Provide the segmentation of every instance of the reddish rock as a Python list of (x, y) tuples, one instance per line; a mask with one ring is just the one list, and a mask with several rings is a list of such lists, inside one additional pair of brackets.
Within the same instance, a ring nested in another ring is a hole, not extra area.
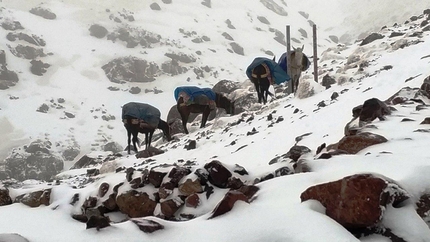
[(139, 218), (137, 219), (131, 219), (131, 221), (137, 225), (141, 231), (142, 231), (146, 233), (152, 233), (158, 230), (163, 229), (164, 229), (164, 226), (161, 224), (152, 220), (143, 218)]
[(255, 194), (258, 192), (259, 189), (260, 188), (254, 185), (244, 185), (237, 190), (242, 193), (247, 197), (248, 201), (251, 201)]
[(364, 149), (370, 146), (377, 144), (383, 143), (388, 141), (386, 138), (380, 135), (375, 134), (367, 132), (362, 132), (364, 133), (359, 133), (355, 135), (343, 137), (338, 143), (338, 144), (337, 148), (341, 150), (345, 151), (350, 154), (355, 154)]
[(201, 184), (200, 183), (199, 179), (194, 180), (194, 181), (191, 179), (187, 179), (185, 182), (179, 185), (179, 190), (183, 195), (188, 196), (195, 193), (199, 193), (203, 192), (203, 189)]
[(237, 200), (248, 202), (248, 198), (242, 192), (234, 190), (230, 190), (232, 191), (227, 192), (223, 199), (221, 200), (213, 211), (211, 216), (208, 218), (210, 219), (226, 213), (230, 211), (233, 207)]
[(24, 194), (17, 197), (16, 198), (15, 202), (19, 202), (31, 207), (38, 207), (42, 205), (48, 206), (50, 203), (50, 199), (51, 189), (43, 189), (45, 190), (37, 191), (28, 194)]
[(384, 178), (377, 177), (371, 174), (361, 174), (357, 175), (349, 176), (337, 181), (317, 185), (309, 188), (301, 194), (301, 202), (311, 199), (319, 201), (326, 209), (326, 214), (333, 219), (348, 229), (363, 228), (376, 225), (382, 219), (384, 208), (387, 204), (392, 204), (396, 206), (403, 201), (409, 198), (409, 195), (395, 183)]
[(153, 187), (159, 188), (163, 180), (163, 179), (167, 174), (167, 172), (157, 171), (153, 169), (151, 169), (148, 176), (148, 179), (151, 184), (155, 186)]
[(118, 206), (116, 202), (116, 193), (111, 193), (106, 200), (102, 201), (102, 205), (109, 211), (116, 211), (118, 210)]
[(199, 206), (200, 202), (200, 198), (197, 193), (196, 195), (195, 193), (193, 194), (188, 196), (185, 200), (185, 206), (187, 207), (191, 207), (195, 208)]
[(208, 163), (203, 167), (209, 172), (208, 180), (214, 185), (220, 188), (227, 188), (228, 183), (228, 179), (232, 176), (232, 173), (220, 162), (215, 160)]
[(150, 199), (148, 194), (143, 192), (139, 192), (134, 190), (131, 190), (117, 196), (116, 202), (121, 212), (122, 212), (133, 218), (138, 217), (152, 216), (156, 207), (157, 203), (151, 199)]
[(10, 196), (9, 195), (9, 190), (7, 188), (1, 187), (0, 188), (0, 206), (2, 206), (12, 204), (12, 200)]
[(161, 211), (166, 218), (172, 218), (176, 212), (183, 204), (182, 200), (178, 199), (170, 199), (160, 203)]

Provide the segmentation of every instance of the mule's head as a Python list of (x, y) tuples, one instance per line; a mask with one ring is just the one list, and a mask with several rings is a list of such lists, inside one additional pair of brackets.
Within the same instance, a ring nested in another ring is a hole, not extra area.
[(170, 125), (166, 122), (160, 119), (158, 126), (158, 128), (162, 130), (164, 135), (168, 141), (170, 141), (174, 138), (171, 137), (171, 129)]
[(223, 95), (219, 93), (216, 93), (216, 103), (217, 107), (225, 109), (226, 113), (229, 114), (234, 115), (235, 111), (235, 107), (234, 103), (236, 102), (233, 102), (229, 99)]

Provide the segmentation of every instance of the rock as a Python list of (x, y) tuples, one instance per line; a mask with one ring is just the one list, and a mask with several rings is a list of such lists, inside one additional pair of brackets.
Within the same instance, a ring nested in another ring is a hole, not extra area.
[(375, 134), (368, 132), (364, 132), (362, 133), (358, 133), (355, 135), (346, 136), (341, 139), (338, 143), (338, 149), (345, 151), (349, 154), (355, 154), (364, 149), (370, 146), (378, 144), (387, 142), (388, 140), (384, 137), (380, 135)]
[(158, 230), (164, 229), (164, 226), (161, 224), (150, 219), (140, 218), (135, 218), (130, 220), (137, 225), (141, 231), (145, 232), (146, 233), (152, 233)]
[(286, 156), (294, 161), (298, 161), (298, 159), (304, 154), (306, 154), (312, 151), (308, 148), (309, 147), (296, 145), (292, 147), (291, 147), (289, 151), (287, 152)]
[(148, 176), (148, 179), (151, 184), (154, 185), (155, 188), (159, 188), (162, 183), (163, 179), (167, 174), (167, 172), (163, 171), (159, 171), (155, 169), (151, 169)]
[(362, 122), (371, 122), (377, 118), (380, 120), (385, 120), (384, 116), (386, 115), (390, 115), (391, 111), (387, 105), (383, 102), (376, 98), (372, 98), (367, 100), (363, 103), (363, 104), (359, 117), (359, 121)]
[(228, 192), (227, 192), (223, 199), (221, 200), (213, 211), (211, 216), (208, 218), (211, 219), (226, 213), (230, 211), (233, 207), (237, 200), (238, 201), (244, 201), (248, 203), (248, 199), (243, 193), (239, 191), (232, 190)]
[(41, 76), (47, 71), (46, 69), (50, 67), (50, 65), (39, 60), (31, 60), (31, 65), (30, 70), (34, 75)]
[(378, 39), (380, 39), (384, 38), (384, 35), (377, 33), (373, 33), (371, 34), (364, 39), (360, 44), (360, 46), (362, 46), (370, 43)]
[(154, 81), (156, 76), (159, 71), (158, 65), (154, 63), (149, 63), (145, 60), (140, 59), (136, 57), (128, 56), (130, 57), (117, 58), (102, 66), (102, 68), (110, 81), (115, 83), (138, 82), (150, 82)]
[(121, 212), (122, 212), (133, 218), (140, 217), (150, 216), (154, 215), (154, 211), (157, 204), (154, 200), (152, 200), (146, 192), (142, 192), (134, 190), (130, 190), (126, 192), (118, 195), (116, 199), (116, 202)]
[(165, 153), (164, 152), (164, 151), (157, 148), (150, 146), (152, 147), (148, 147), (148, 149), (143, 150), (139, 151), (136, 155), (136, 158), (147, 158), (161, 154)]
[(91, 216), (86, 223), (86, 229), (95, 228), (98, 230), (99, 230), (102, 228), (104, 228), (110, 226), (110, 220), (108, 217), (97, 215), (99, 216)]
[(321, 84), (322, 86), (326, 87), (326, 89), (330, 88), (332, 86), (330, 85), (336, 84), (336, 80), (332, 77), (327, 74), (323, 77)]
[(301, 195), (302, 202), (312, 199), (319, 201), (326, 209), (326, 215), (330, 217), (348, 229), (352, 229), (370, 227), (377, 225), (382, 219), (385, 208), (388, 204), (393, 204), (394, 208), (411, 196), (408, 194), (393, 181), (387, 178), (381, 177), (371, 174), (359, 174), (346, 177), (340, 180), (313, 186), (305, 190)]
[(199, 193), (203, 192), (203, 189), (199, 179), (194, 180), (194, 181), (191, 179), (186, 179), (186, 181), (179, 185), (179, 190), (183, 195), (188, 196), (193, 195), (191, 194)]
[(43, 190), (37, 191), (26, 194), (22, 194), (22, 195), (16, 197), (15, 202), (19, 202), (31, 207), (38, 207), (41, 205), (49, 206), (50, 202), (51, 189), (45, 189)]
[(44, 53), (42, 48), (35, 48), (31, 46), (26, 46), (19, 44), (14, 48), (10, 47), (9, 48), (11, 52), (11, 53), (17, 57), (26, 59), (31, 60), (37, 59), (37, 58), (46, 56), (46, 54)]
[(2, 206), (12, 204), (12, 200), (10, 196), (9, 195), (9, 191), (8, 189), (4, 187), (0, 184), (0, 206)]
[(29, 12), (33, 14), (41, 17), (47, 19), (51, 20), (56, 19), (56, 14), (52, 12), (50, 11), (52, 10), (42, 8), (40, 7), (35, 7), (37, 8), (32, 8)]
[(182, 205), (184, 203), (178, 198), (174, 198), (176, 199), (172, 199), (166, 200), (160, 203), (161, 211), (166, 218), (170, 218), (174, 217), (175, 214)]
[(5, 169), (8, 174), (12, 178), (22, 181), (28, 179), (33, 179), (49, 181), (56, 175), (61, 172), (64, 166), (63, 160), (55, 155), (48, 153), (39, 152), (33, 153), (25, 153), (21, 154), (19, 153), (14, 153), (9, 157), (5, 161)]
[(190, 207), (195, 208), (199, 206), (201, 202), (200, 198), (198, 194), (194, 193), (194, 194), (188, 196), (185, 200), (185, 205), (186, 207)]
[(243, 47), (241, 47), (238, 43), (234, 42), (230, 42), (232, 43), (229, 43), (232, 48), (234, 53), (241, 55), (244, 55), (244, 51)]
[(226, 188), (228, 183), (228, 179), (232, 176), (232, 174), (226, 167), (222, 165), (222, 163), (216, 160), (215, 160), (208, 163), (203, 167), (209, 172), (208, 180), (214, 185), (220, 188)]
[(100, 39), (105, 37), (106, 36), (108, 32), (106, 28), (102, 26), (97, 24), (93, 24), (89, 29), (90, 33), (90, 35)]

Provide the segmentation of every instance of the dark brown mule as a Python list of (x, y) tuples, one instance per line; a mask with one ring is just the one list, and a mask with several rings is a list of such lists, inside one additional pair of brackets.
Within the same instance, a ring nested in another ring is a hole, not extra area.
[(272, 94), (269, 90), (269, 88), (271, 84), (271, 75), (269, 67), (264, 63), (263, 63), (254, 67), (252, 70), (251, 78), (250, 79), (252, 83), (254, 83), (256, 91), (257, 91), (258, 99), (259, 104), (263, 101), (265, 105), (267, 101), (267, 96), (269, 95), (274, 98), (274, 94)]
[[(205, 126), (209, 115), (212, 110), (209, 105), (203, 105), (194, 103), (192, 104), (186, 104), (183, 97), (179, 97), (177, 103), (177, 109), (181, 116), (184, 131), (187, 135), (189, 133), (186, 126), (190, 113), (201, 113), (203, 114), (200, 128), (206, 127)], [(232, 102), (226, 97), (219, 93), (215, 93), (215, 101), (216, 107), (225, 109), (227, 114), (234, 115), (234, 102)]]
[[(128, 141), (127, 139), (128, 145), (127, 150), (130, 155), (130, 147), (131, 140), (133, 144), (133, 148), (136, 153), (138, 152), (137, 145), (140, 147), (138, 140), (138, 133), (142, 133), (145, 134), (145, 149), (149, 148), (151, 144), (153, 134), (157, 128), (162, 130), (164, 135), (168, 141), (172, 140), (170, 133), (170, 129), (168, 123), (160, 119), (158, 124), (156, 128), (144, 122), (144, 121), (130, 116), (126, 116), (123, 120), (124, 125), (127, 131)], [(131, 138), (132, 135), (132, 140)]]

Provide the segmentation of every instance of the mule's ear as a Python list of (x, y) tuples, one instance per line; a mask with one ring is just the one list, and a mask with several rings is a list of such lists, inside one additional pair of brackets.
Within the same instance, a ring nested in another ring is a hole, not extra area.
[(303, 43), (301, 50), (302, 48), (302, 52), (304, 49), (304, 45)]
[(296, 49), (293, 45), (292, 47), (295, 52)]
[(275, 61), (276, 57), (275, 55), (273, 58), (273, 61)]

